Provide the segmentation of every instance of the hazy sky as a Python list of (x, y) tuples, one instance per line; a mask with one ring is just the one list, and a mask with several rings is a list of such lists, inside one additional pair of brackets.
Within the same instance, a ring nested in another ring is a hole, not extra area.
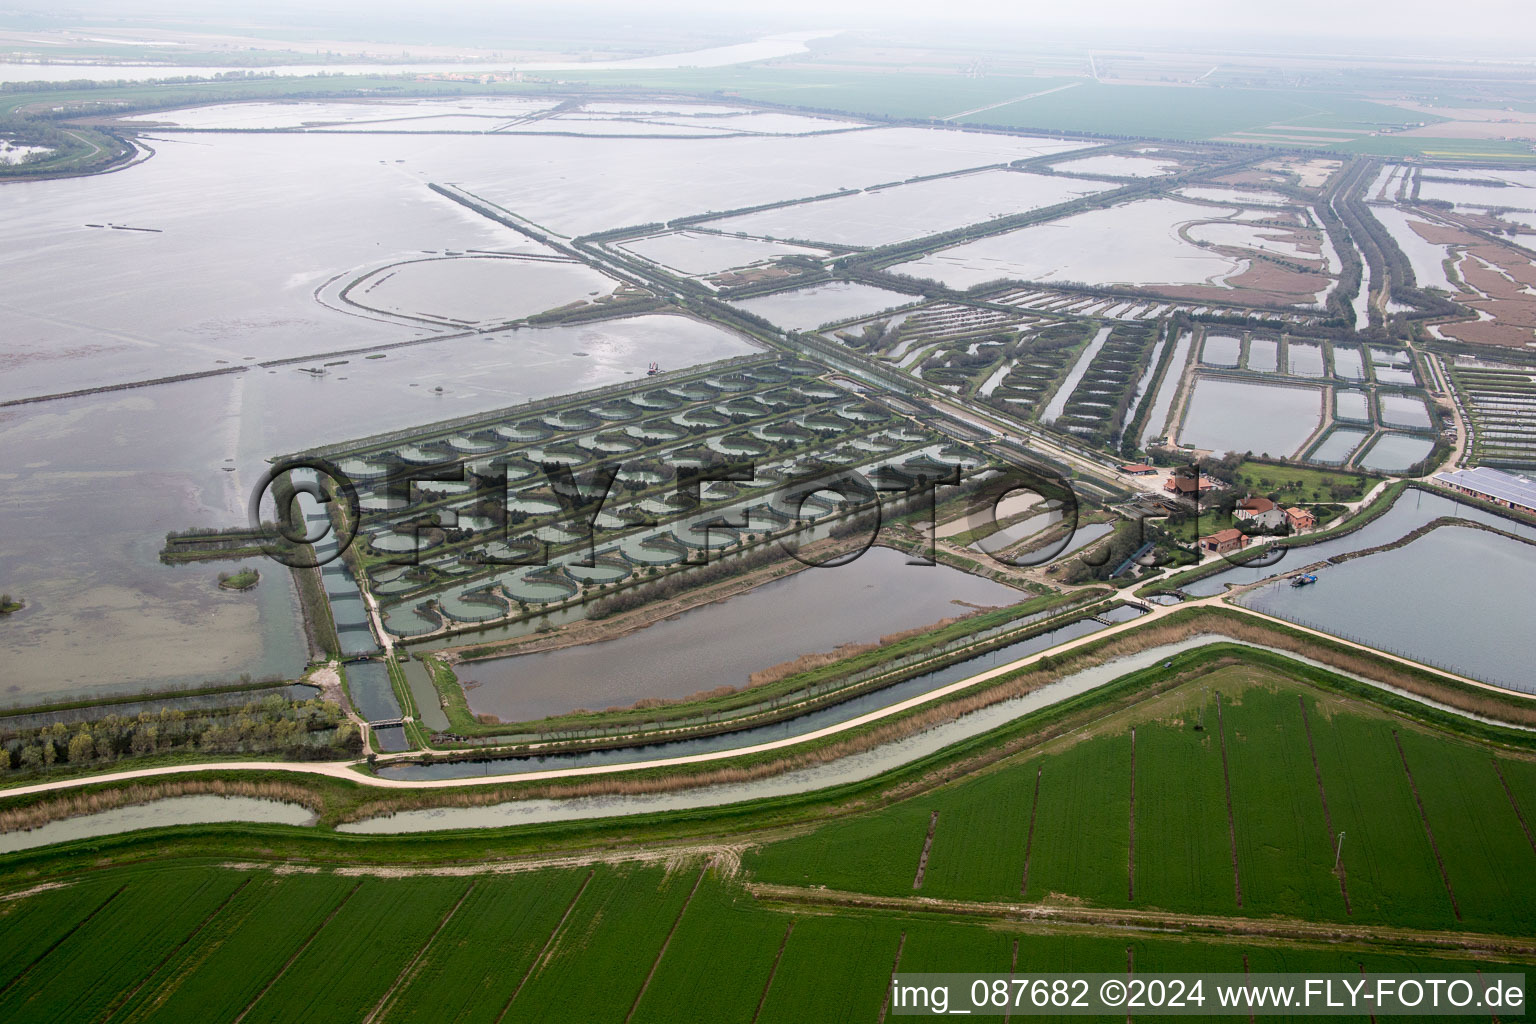
[(415, 23), (440, 38), (452, 35), (463, 45), (474, 45), (476, 25), (502, 39), (525, 28), (583, 27), (595, 37), (606, 38), (627, 26), (646, 35), (665, 29), (718, 33), (737, 25), (746, 32), (828, 27), (864, 28), (928, 23), (950, 38), (974, 34), (982, 41), (995, 34), (1100, 40), (1106, 45), (1134, 44), (1139, 39), (1177, 47), (1181, 35), (1202, 37), (1244, 35), (1251, 48), (1294, 50), (1303, 39), (1319, 53), (1340, 53), (1346, 40), (1419, 39), (1412, 52), (1433, 53), (1438, 41), (1536, 60), (1536, 0), (1300, 0), (1214, 3), (1209, 0), (919, 0), (776, 0), (770, 5), (746, 5), (723, 0), (455, 0), (425, 4), (417, 0), (327, 0), (321, 4), (290, 0), (76, 0), (64, 7), (44, 0), (0, 0), (6, 10), (33, 10), (47, 18), (106, 17), (132, 22), (165, 18), (190, 21), (345, 27), (347, 36), (398, 37)]

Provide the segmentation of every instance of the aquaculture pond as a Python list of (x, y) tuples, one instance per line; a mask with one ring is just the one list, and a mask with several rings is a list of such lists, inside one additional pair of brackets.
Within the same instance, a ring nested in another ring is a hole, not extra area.
[(1220, 334), (1208, 334), (1203, 344), (1201, 354), (1201, 362), (1208, 365), (1226, 368), (1236, 368), (1239, 364), (1242, 340), (1238, 337)]
[(1536, 546), (1471, 527), (1448, 526), (1437, 529), (1401, 547), (1352, 559), (1319, 572), (1317, 585), (1296, 588), (1283, 581), (1257, 589), (1239, 599), (1244, 605), (1266, 613), (1517, 690), (1536, 693), (1536, 682), (1530, 675), (1530, 634), (1517, 624), (1536, 622)]
[(1349, 457), (1369, 435), (1369, 431), (1340, 427), (1335, 427), (1329, 431), (1321, 443), (1319, 443), (1309, 456), (1309, 461), (1330, 465), (1340, 465), (1347, 461)]
[(1249, 341), (1249, 350), (1247, 362), (1247, 368), (1257, 372), (1275, 372), (1278, 368), (1278, 352), (1279, 344), (1277, 339), (1254, 338)]
[(807, 288), (786, 291), (740, 301), (734, 304), (749, 313), (762, 317), (787, 330), (809, 330), (825, 324), (873, 313), (919, 301), (919, 297), (852, 282), (832, 282)]
[(1193, 344), (1193, 333), (1183, 332), (1179, 337), (1157, 390), (1153, 404), (1147, 414), (1141, 440), (1143, 447), (1154, 438), (1166, 436), (1167, 420)]
[(1369, 402), (1369, 397), (1364, 391), (1342, 390), (1335, 391), (1335, 418), (1360, 422), (1369, 422), (1371, 418)]
[(1057, 175), (1042, 175), (1015, 171), (992, 170), (882, 188), (708, 222), (711, 229), (783, 239), (810, 240), (860, 247), (880, 246), (1066, 202), (1117, 187), (1113, 184)]
[(1404, 472), (1428, 456), (1434, 447), (1433, 438), (1387, 432), (1380, 435), (1359, 459), (1359, 465), (1363, 468), (1380, 472)]
[(909, 566), (907, 554), (876, 546), (846, 566), (807, 569), (719, 603), (699, 607), (613, 640), (545, 652), (463, 664), (458, 668), (474, 711), (510, 721), (532, 720), (581, 708), (597, 710), (655, 698), (683, 698), (722, 686), (744, 687), (752, 673), (811, 653), (829, 651), (844, 643), (867, 643), (891, 633), (966, 614), (978, 607), (998, 607), (1016, 603), (1026, 596), (1016, 590), (946, 566)]
[(1181, 444), (1212, 450), (1263, 453), (1281, 457), (1292, 455), (1317, 428), (1321, 413), (1320, 391), (1314, 388), (1277, 386), (1216, 378), (1203, 377), (1198, 379), (1189, 400), (1179, 438)]
[[(429, 763), (405, 763), (381, 766), (378, 770), (382, 778), (410, 780), (452, 779), (519, 772), (582, 768), (738, 750), (755, 745), (803, 736), (930, 692), (957, 681), (1105, 628), (1103, 623), (1091, 618), (1076, 618), (1028, 638), (932, 672), (928, 672), (809, 713), (775, 723), (709, 736), (577, 753)], [(1118, 623), (1137, 617), (1140, 612), (1125, 605), (1103, 614), (1107, 622)], [(1043, 613), (1018, 620), (1016, 626), (1044, 617)]]
[(929, 278), (959, 289), (1001, 278), (1029, 281), (1071, 280), (1096, 285), (1196, 285), (1217, 283), (1241, 268), (1241, 261), (1211, 252), (1181, 238), (1177, 229), (1193, 221), (1224, 216), (1232, 211), (1180, 202), (1171, 198), (1145, 199), (1087, 212), (954, 246), (892, 268), (897, 273)]
[(1381, 419), (1384, 424), (1414, 428), (1428, 428), (1433, 424), (1430, 415), (1423, 399), (1412, 395), (1380, 394), (1379, 399)]

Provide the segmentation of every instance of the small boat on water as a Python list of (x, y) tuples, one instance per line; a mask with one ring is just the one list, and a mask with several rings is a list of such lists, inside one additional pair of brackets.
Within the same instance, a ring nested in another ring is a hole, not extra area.
[(1304, 574), (1294, 577), (1291, 581), (1291, 586), (1294, 588), (1306, 586), (1317, 582), (1317, 576), (1309, 574)]

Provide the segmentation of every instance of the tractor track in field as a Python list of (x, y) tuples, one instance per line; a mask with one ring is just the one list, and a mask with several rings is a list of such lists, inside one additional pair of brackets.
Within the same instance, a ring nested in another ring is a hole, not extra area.
[(1014, 902), (980, 902), (921, 896), (883, 896), (811, 887), (748, 882), (744, 886), (754, 898), (766, 904), (834, 909), (855, 908), (981, 919), (1037, 928), (1043, 932), (1059, 932), (1063, 926), (1075, 925), (1102, 932), (1157, 932), (1242, 941), (1265, 938), (1323, 947), (1349, 945), (1377, 949), (1451, 950), (1483, 953), (1520, 962), (1536, 964), (1536, 938), (1478, 932), (1429, 930), (1377, 925), (1367, 926), (1279, 917), (1249, 917), (1192, 914), (1155, 910)]
[(933, 843), (939, 814), (938, 810), (932, 811), (924, 844), (912, 886), (913, 890), (921, 890)]
[(1536, 852), (1536, 838), (1533, 838), (1532, 832), (1495, 756), (1490, 759), (1518, 820), (1533, 851)]
[(692, 901), (709, 870), (711, 864), (707, 863), (700, 871), (692, 888), (683, 903), (656, 956), (654, 961), (624, 1020), (625, 1024), (632, 1020), (658, 969), (666, 952)]
[[(1305, 698), (1298, 694), (1304, 728), (1325, 819), (1326, 837), (1330, 848), (1335, 848), (1336, 839), (1320, 766), (1316, 753)], [(1340, 885), (1347, 916), (1353, 916), (1347, 888), (1347, 871), (1342, 861), (1341, 855), (1338, 855), (1337, 875)]]
[(31, 974), (45, 958), (82, 928), (88, 924), (103, 910), (120, 896), (128, 888), (126, 884), (120, 886), (88, 914), (64, 933), (34, 958), (28, 965), (6, 984), (0, 987), (0, 997), (5, 994)]
[(593, 867), (569, 902), (563, 914), (552, 930), (546, 942), (502, 1007), (495, 1020), (499, 1024), (505, 1017), (516, 997), (548, 956), (560, 935), (575, 906), (595, 875)]
[(361, 888), (364, 883), (358, 882), (311, 932), (277, 972), (249, 1002), (233, 1020), (231, 1024), (240, 1024), (249, 1013), (284, 976), (292, 966), (310, 947), (323, 931), (344, 908)]
[(1397, 730), (1392, 731), (1394, 743), (1400, 756), (1401, 763), (1420, 814), (1422, 824), (1451, 903), (1457, 921), (1463, 919), (1456, 896), (1424, 805), (1408, 763)]
[(1037, 770), (1026, 842), (1026, 849), (1020, 889), (1020, 896), (1026, 895), (1032, 850), (1032, 845), (1038, 806), (1038, 801), (1043, 767)]
[(408, 982), (413, 980), (429, 948), (469, 898), (479, 884), (477, 880), (471, 882), (459, 899), (440, 921), (438, 925), (422, 944), (414, 956), (399, 973), (390, 987), (364, 1019), (362, 1024), (372, 1024), (388, 1009), (393, 998)]
[(750, 1023), (756, 1024), (760, 1016), (769, 994), (783, 955), (793, 931), (795, 922), (793, 917), (789, 923), (777, 951), (767, 979)]
[(1224, 734), (1224, 723), (1220, 693), (1216, 692), (1215, 699), (1218, 716), (1218, 732), (1222, 759), (1225, 793), (1226, 809), (1229, 831), (1229, 840), (1233, 874), (1236, 905), (1242, 908), (1243, 900), (1238, 860), (1238, 852), (1235, 834), (1235, 823), (1228, 757)]
[(895, 979), (898, 972), (906, 938), (906, 930), (901, 931), (890, 975), (890, 980), (885, 987), (885, 992), (879, 1014), (877, 1024), (884, 1024), (889, 1008), (891, 993), (895, 986)]
[(108, 1007), (99, 1019), (103, 1021), (111, 1019), (121, 1008), (127, 1004), (183, 949), (232, 903), (235, 899), (253, 880), (253, 876), (245, 879), (215, 908), (207, 915), (177, 944), (127, 992), (119, 995)]
[(1128, 870), (1128, 902), (1134, 902), (1135, 852), (1135, 739), (1136, 731), (1133, 726), (1130, 730), (1130, 792), (1129, 815)]

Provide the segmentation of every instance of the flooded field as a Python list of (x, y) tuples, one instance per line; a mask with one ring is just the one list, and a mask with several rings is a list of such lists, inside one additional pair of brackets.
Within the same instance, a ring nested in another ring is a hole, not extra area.
[(820, 256), (824, 251), (780, 242), (753, 238), (740, 238), (697, 232), (681, 231), (652, 236), (624, 243), (622, 248), (641, 257), (687, 275), (706, 275), (790, 255)]
[(1196, 220), (1224, 216), (1233, 212), (1159, 197), (1088, 212), (955, 246), (893, 268), (895, 272), (933, 279), (959, 289), (1003, 277), (1027, 281), (1069, 280), (1098, 285), (1186, 285), (1215, 283), (1241, 269), (1240, 261), (1214, 254), (1178, 237), (1178, 227)]
[[(750, 673), (813, 652), (829, 651), (843, 643), (871, 642), (883, 635), (970, 612), (972, 606), (1004, 606), (1025, 598), (1019, 591), (943, 566), (910, 566), (906, 554), (875, 547), (847, 566), (806, 570), (720, 603), (701, 607), (614, 640), (556, 651), (464, 664), (458, 670), (474, 711), (496, 715), (505, 721), (529, 720), (581, 708), (596, 709), (629, 705), (646, 698), (682, 698), (723, 685), (746, 686)], [(680, 649), (689, 652), (686, 660), (675, 657)]]
[(1212, 378), (1200, 378), (1196, 383), (1189, 400), (1179, 438), (1179, 443), (1209, 450), (1247, 452), (1282, 457), (1293, 455), (1319, 425), (1321, 412), (1320, 390), (1306, 387), (1283, 387)]
[[(1114, 185), (1098, 181), (999, 170), (988, 171), (884, 188), (709, 222), (707, 226), (720, 230), (783, 239), (806, 240), (864, 247), (885, 245), (999, 217), (1031, 211), (1111, 189)], [(1063, 149), (1076, 148), (1071, 144), (1057, 144)]]
[(475, 130), (490, 130), (531, 114), (552, 109), (554, 100), (536, 97), (505, 96), (497, 97), (458, 97), (446, 99), (422, 99), (401, 102), (351, 101), (258, 102), (216, 104), (127, 116), (124, 123), (158, 125), (203, 129), (277, 129), (388, 125), (390, 131), (432, 130), (448, 116), (475, 125)]
[(827, 323), (844, 320), (919, 301), (920, 297), (853, 282), (833, 282), (739, 301), (734, 304), (746, 311), (762, 317), (787, 330), (810, 330)]
[(1042, 146), (1064, 148), (1057, 142), (940, 129), (901, 127), (818, 135), (680, 139), (481, 136), (431, 140), (431, 147), (403, 137), (384, 140), (411, 173), (429, 180), (450, 180), (473, 193), (561, 234), (573, 235), (627, 225), (665, 222), (680, 217), (733, 210), (1031, 157)]
[(1241, 597), (1241, 603), (1260, 611), (1434, 664), (1474, 678), (1529, 692), (1536, 692), (1529, 670), (1529, 636), (1509, 624), (1536, 620), (1536, 593), (1529, 584), (1536, 575), (1536, 547), (1475, 529), (1444, 526), (1402, 547), (1356, 559), (1322, 570), (1317, 585), (1298, 589), (1279, 582)]

